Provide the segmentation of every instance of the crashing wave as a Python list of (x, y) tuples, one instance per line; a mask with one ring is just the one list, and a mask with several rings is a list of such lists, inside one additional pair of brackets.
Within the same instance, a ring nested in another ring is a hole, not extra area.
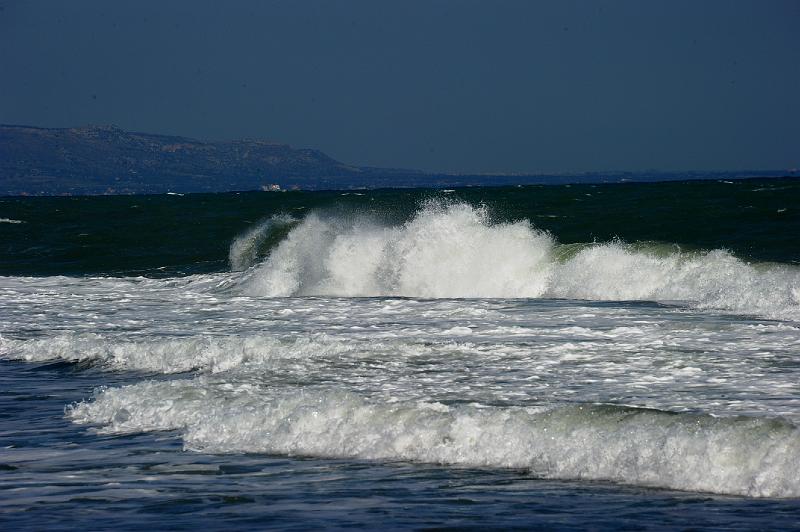
[(498, 297), (678, 301), (687, 302), (702, 308), (713, 308), (782, 319), (800, 319), (800, 269), (787, 265), (750, 264), (721, 249), (703, 253), (672, 252), (661, 246), (630, 245), (620, 242), (560, 245), (551, 235), (536, 229), (527, 220), (495, 223), (486, 208), (433, 202), (425, 205), (414, 218), (401, 226), (384, 226), (367, 219), (321, 216), (313, 213), (289, 229), (285, 238), (272, 247), (266, 258), (245, 273), (238, 286), (249, 295), (274, 297), (300, 295), (347, 296), (398, 296), (440, 298)]

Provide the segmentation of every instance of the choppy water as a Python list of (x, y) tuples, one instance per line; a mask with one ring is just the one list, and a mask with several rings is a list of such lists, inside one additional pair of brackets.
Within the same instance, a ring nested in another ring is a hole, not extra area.
[(0, 201), (0, 217), (20, 223), (0, 224), (4, 251), (0, 281), (1, 478), (0, 521), (29, 526), (143, 527), (252, 526), (389, 526), (707, 527), (788, 528), (800, 526), (800, 336), (800, 182), (775, 181), (463, 190), (450, 193), (407, 191), (171, 196), (117, 198), (7, 199)]

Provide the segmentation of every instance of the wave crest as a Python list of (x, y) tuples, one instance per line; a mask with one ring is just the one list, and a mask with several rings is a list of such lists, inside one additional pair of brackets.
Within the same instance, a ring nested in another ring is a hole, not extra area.
[(272, 248), (265, 260), (248, 271), (239, 281), (240, 288), (250, 295), (274, 297), (300, 295), (348, 296), (398, 296), (440, 298), (535, 298), (539, 297), (602, 300), (647, 300), (688, 302), (697, 306), (784, 319), (800, 319), (800, 269), (786, 265), (752, 265), (721, 249), (703, 253), (685, 253), (668, 246), (614, 242), (590, 244), (559, 244), (552, 236), (533, 227), (527, 220), (494, 224), (486, 208), (457, 203), (427, 202), (411, 220), (399, 226), (385, 226), (363, 218), (325, 217), (313, 213), (287, 231), (286, 237)]
[(219, 385), (203, 377), (189, 381), (149, 382), (101, 391), (93, 401), (76, 404), (66, 413), (76, 423), (102, 424), (101, 433), (125, 433), (159, 430), (181, 430), (186, 449), (216, 453), (274, 453), (323, 457), (402, 460), (448, 464), (529, 469), (536, 477), (607, 480), (630, 484), (761, 497), (800, 497), (800, 481), (795, 473), (800, 463), (800, 435), (796, 426), (777, 418), (724, 418), (609, 405), (580, 405), (551, 408), (495, 407), (418, 402), (370, 402), (355, 394), (325, 390), (308, 390), (270, 396), (252, 385)]

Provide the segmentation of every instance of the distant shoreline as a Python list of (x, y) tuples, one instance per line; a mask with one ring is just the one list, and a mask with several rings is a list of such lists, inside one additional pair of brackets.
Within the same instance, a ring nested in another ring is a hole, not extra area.
[(444, 188), (617, 183), (774, 178), (791, 178), (800, 176), (798, 170), (701, 171), (665, 172), (651, 170), (638, 172), (626, 171), (546, 174), (457, 174), (425, 172), (414, 170), (355, 166), (342, 163), (317, 150), (296, 148), (283, 144), (261, 140), (242, 140), (222, 142), (208, 142), (182, 137), (124, 131), (113, 126), (91, 126), (76, 128), (44, 128), (0, 124), (0, 196), (78, 196), (237, 192), (264, 190), (367, 190), (391, 188)]

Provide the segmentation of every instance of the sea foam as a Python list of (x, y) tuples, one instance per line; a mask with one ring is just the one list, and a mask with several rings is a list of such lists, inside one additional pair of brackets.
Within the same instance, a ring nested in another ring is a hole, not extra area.
[[(108, 337), (93, 333), (76, 333), (59, 335), (40, 339), (18, 340), (0, 336), (0, 358), (33, 362), (67, 361), (99, 364), (108, 368), (169, 374), (191, 371), (206, 371), (214, 373), (228, 370), (250, 361), (284, 357), (303, 356), (309, 354), (302, 349), (303, 341), (287, 342), (261, 335), (220, 337), (202, 336), (167, 338), (152, 338), (136, 340)], [(317, 342), (315, 353), (325, 352)]]

